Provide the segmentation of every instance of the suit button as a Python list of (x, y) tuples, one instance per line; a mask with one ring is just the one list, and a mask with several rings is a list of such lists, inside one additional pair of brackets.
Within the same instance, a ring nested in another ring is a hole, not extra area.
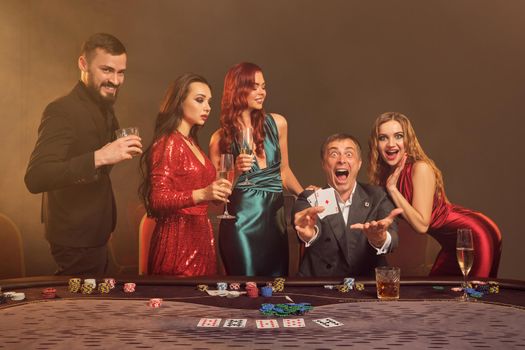
[(326, 267), (327, 269), (331, 269), (332, 267), (332, 265), (331, 264), (327, 264)]

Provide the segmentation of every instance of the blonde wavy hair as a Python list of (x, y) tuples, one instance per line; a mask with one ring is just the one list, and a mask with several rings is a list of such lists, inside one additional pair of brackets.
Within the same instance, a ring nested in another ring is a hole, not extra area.
[(369, 147), (369, 157), (368, 178), (370, 183), (377, 185), (384, 186), (390, 173), (390, 167), (382, 158), (379, 153), (378, 148), (379, 127), (383, 124), (389, 121), (397, 121), (402, 127), (404, 135), (403, 141), (408, 158), (407, 161), (413, 163), (417, 161), (424, 161), (431, 167), (434, 172), (436, 179), (436, 192), (439, 198), (443, 198), (448, 201), (445, 194), (444, 189), (443, 177), (441, 172), (430, 158), (424, 152), (418, 140), (415, 132), (409, 119), (403, 114), (396, 112), (387, 112), (378, 116), (375, 121), (368, 141)]

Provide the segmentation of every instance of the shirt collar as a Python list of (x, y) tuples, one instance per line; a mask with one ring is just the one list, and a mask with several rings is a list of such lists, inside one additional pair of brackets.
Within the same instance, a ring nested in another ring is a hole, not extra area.
[(346, 202), (343, 202), (338, 192), (334, 189), (334, 193), (335, 191), (337, 201), (340, 207), (349, 206), (351, 206), (353, 198), (353, 196), (355, 192), (357, 184), (357, 181), (356, 181), (352, 190), (351, 194), (349, 198)]

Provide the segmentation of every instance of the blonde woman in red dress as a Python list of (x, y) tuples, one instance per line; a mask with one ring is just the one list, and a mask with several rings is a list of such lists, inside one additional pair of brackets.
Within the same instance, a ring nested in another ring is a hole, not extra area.
[(428, 233), (438, 241), (442, 248), (430, 272), (432, 276), (447, 275), (462, 276), (456, 257), (456, 235), (459, 228), (471, 229), (474, 242), (474, 261), (470, 275), (476, 277), (497, 277), (498, 266), (500, 258), (502, 237), (498, 227), (492, 220), (479, 212), (450, 203), (446, 197), (442, 174), (435, 164), (425, 153), (420, 145), (410, 121), (405, 115), (395, 112), (382, 113), (376, 120), (369, 139), (369, 181), (373, 184), (384, 186), (397, 207), (403, 209), (402, 217), (409, 223), (416, 232), (424, 234)]
[(215, 243), (211, 224), (207, 215), (208, 201), (225, 201), (231, 193), (231, 183), (224, 179), (216, 180), (216, 170), (197, 142), (197, 131), (206, 121), (210, 112), (211, 88), (203, 77), (193, 74), (185, 74), (174, 81), (168, 89), (162, 102), (156, 121), (153, 141), (144, 153), (141, 166), (144, 180), (139, 191), (145, 204), (148, 214), (156, 219), (156, 226), (152, 238), (149, 256), (148, 271), (152, 274), (187, 276), (212, 275), (217, 273)]

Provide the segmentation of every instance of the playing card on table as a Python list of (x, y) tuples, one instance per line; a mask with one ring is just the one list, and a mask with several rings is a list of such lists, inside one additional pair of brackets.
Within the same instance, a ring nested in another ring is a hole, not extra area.
[(234, 328), (242, 328), (246, 327), (247, 319), (226, 319), (223, 325), (223, 327)]
[(326, 189), (322, 189), (315, 192), (317, 200), (317, 206), (322, 206), (326, 209), (324, 211), (318, 214), (319, 218), (322, 219), (326, 216), (334, 214), (339, 212), (339, 210), (336, 199), (335, 190), (332, 188), (328, 188)]
[(296, 328), (305, 327), (305, 322), (303, 318), (286, 318), (288, 319), (283, 319), (283, 327), (288, 328)]
[(341, 326), (344, 324), (332, 318), (322, 318), (324, 319), (320, 319), (314, 320), (312, 321), (322, 326), (323, 327), (328, 328)]
[(277, 320), (275, 319), (258, 319), (260, 320), (256, 320), (256, 327), (259, 328), (279, 328), (279, 325)]
[(198, 327), (219, 327), (219, 326), (221, 322), (221, 318), (201, 318), (197, 326)]

